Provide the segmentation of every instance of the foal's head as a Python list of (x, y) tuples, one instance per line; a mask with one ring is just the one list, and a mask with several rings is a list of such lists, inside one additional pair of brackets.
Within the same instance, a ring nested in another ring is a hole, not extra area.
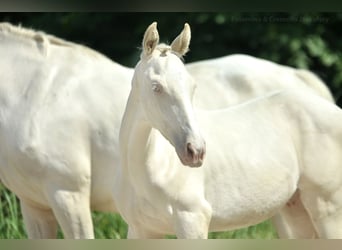
[(195, 167), (201, 166), (203, 162), (205, 151), (205, 143), (200, 134), (198, 126), (195, 120), (192, 104), (192, 99), (195, 88), (195, 83), (187, 71), (180, 57), (184, 55), (188, 50), (191, 36), (189, 24), (185, 24), (184, 29), (171, 45), (159, 44), (159, 37), (156, 23), (152, 23), (146, 30), (143, 41), (143, 49), (140, 61), (136, 67), (133, 79), (133, 86), (139, 94), (140, 102), (140, 107), (143, 111), (143, 118), (154, 128), (160, 131), (163, 136), (174, 146), (181, 161), (184, 165)]

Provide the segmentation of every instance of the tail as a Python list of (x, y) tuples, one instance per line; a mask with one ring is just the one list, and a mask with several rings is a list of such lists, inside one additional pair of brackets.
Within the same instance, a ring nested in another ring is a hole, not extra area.
[(316, 75), (310, 71), (303, 69), (299, 69), (297, 70), (296, 71), (296, 75), (307, 84), (308, 87), (312, 89), (318, 94), (329, 101), (335, 103), (334, 97), (333, 96), (326, 84)]

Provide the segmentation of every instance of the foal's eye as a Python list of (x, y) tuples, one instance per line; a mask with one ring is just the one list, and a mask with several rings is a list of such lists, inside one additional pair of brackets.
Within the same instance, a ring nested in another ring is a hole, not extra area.
[(153, 83), (152, 85), (152, 89), (154, 92), (160, 94), (158, 93), (162, 93), (163, 89), (163, 86), (159, 83)]

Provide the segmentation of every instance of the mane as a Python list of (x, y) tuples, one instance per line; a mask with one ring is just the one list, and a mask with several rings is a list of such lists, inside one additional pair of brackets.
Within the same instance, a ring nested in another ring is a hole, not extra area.
[(103, 55), (85, 46), (71, 42), (65, 40), (52, 35), (46, 33), (42, 31), (37, 31), (32, 29), (26, 28), (20, 26), (15, 26), (11, 24), (3, 21), (0, 25), (0, 33), (7, 34), (23, 39), (27, 39), (32, 40), (38, 43), (39, 48), (41, 48), (47, 55), (49, 45), (63, 46), (76, 49), (89, 54), (96, 57), (103, 57)]
[[(178, 57), (184, 62), (183, 56), (176, 52), (172, 50), (171, 46), (164, 43), (161, 43), (156, 46), (155, 51), (158, 51), (160, 56), (165, 57), (163, 56), (167, 56), (170, 53), (174, 54)], [(144, 56), (143, 51), (140, 56), (141, 60)]]

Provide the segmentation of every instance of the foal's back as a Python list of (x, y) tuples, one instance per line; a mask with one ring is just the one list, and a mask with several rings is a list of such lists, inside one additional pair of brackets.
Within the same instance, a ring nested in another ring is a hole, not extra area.
[(235, 54), (217, 58), (190, 63), (186, 65), (187, 69), (197, 83), (199, 83), (194, 99), (194, 105), (201, 108), (208, 109), (224, 108), (229, 106), (238, 104), (269, 92), (286, 88), (302, 88), (308, 91), (312, 91), (332, 102), (333, 102), (333, 97), (326, 85), (316, 76), (312, 72), (301, 69), (301, 70), (279, 64), (266, 60), (247, 55), (239, 54)]

